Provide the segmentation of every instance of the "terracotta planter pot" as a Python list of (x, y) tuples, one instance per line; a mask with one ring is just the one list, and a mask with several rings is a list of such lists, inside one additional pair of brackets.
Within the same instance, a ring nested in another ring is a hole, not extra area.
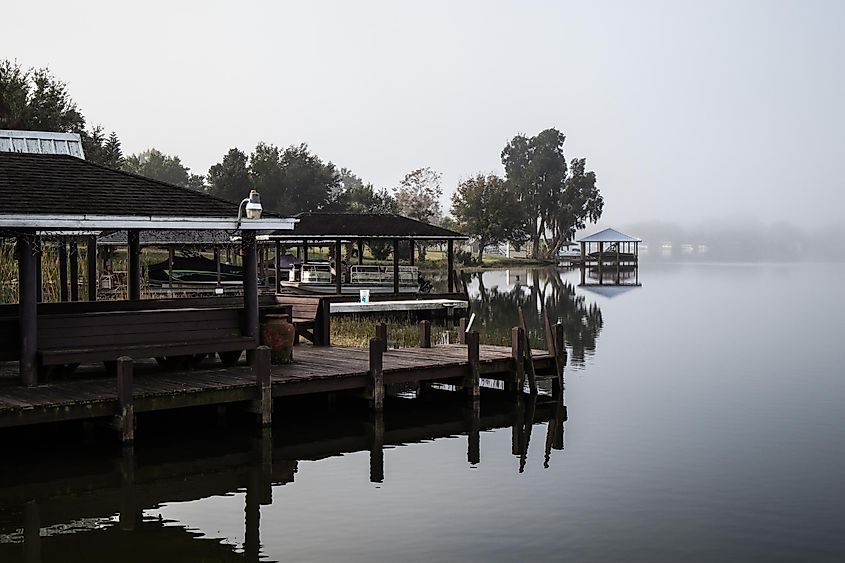
[(271, 364), (282, 364), (292, 362), (292, 354), (295, 335), (295, 328), (293, 324), (289, 322), (287, 315), (279, 314), (269, 314), (261, 327), (261, 343), (271, 348)]

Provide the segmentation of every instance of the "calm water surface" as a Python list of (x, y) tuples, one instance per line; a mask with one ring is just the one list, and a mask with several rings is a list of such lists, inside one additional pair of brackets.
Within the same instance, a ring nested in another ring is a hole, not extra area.
[[(472, 283), (479, 326), (488, 341), (505, 336), (518, 306), (526, 308), (535, 338), (541, 338), (539, 310), (566, 324), (571, 364), (566, 368), (566, 423), (544, 397), (536, 406), (483, 396), (481, 412), (473, 414), (448, 394), (421, 402), (397, 398), (387, 402), (383, 433), (353, 402), (330, 411), (322, 404), (292, 406), (269, 438), (246, 440), (247, 431), (214, 430), (213, 416), (198, 413), (199, 427), (213, 427), (197, 436), (172, 430), (164, 420), (141, 427), (134, 474), (121, 465), (119, 452), (84, 443), (79, 433), (44, 452), (16, 444), (4, 450), (0, 486), (0, 561), (238, 561), (259, 559), (279, 561), (845, 561), (845, 309), (845, 266), (802, 265), (649, 265), (639, 272), (643, 286), (609, 296), (579, 289), (577, 273), (489, 272)], [(38, 523), (41, 544), (26, 550), (27, 518)], [(132, 503), (140, 506), (135, 524), (116, 515)], [(538, 422), (532, 426), (520, 423), (531, 409)]]

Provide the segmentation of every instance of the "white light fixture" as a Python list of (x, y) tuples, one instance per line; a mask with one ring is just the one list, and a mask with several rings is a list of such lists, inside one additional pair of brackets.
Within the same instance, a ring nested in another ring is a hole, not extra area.
[(250, 193), (249, 197), (243, 199), (239, 205), (238, 214), (238, 227), (240, 227), (243, 216), (244, 205), (246, 212), (246, 218), (251, 220), (260, 219), (262, 215), (263, 208), (260, 202), (260, 195), (254, 188)]

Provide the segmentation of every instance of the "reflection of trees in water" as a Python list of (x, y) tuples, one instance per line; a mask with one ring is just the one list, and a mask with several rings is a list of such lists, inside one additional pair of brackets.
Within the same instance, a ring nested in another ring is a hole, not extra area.
[(596, 304), (586, 304), (584, 297), (576, 294), (574, 285), (561, 279), (557, 269), (534, 270), (527, 283), (515, 286), (503, 292), (497, 287), (487, 289), (484, 284), (483, 272), (471, 275), (478, 280), (479, 296), (471, 299), (471, 309), (476, 315), (476, 326), (483, 327), (482, 333), (486, 344), (510, 345), (510, 331), (518, 322), (518, 310), (521, 306), (524, 313), (528, 332), (534, 348), (545, 348), (544, 312), (547, 312), (551, 323), (561, 322), (564, 326), (566, 343), (570, 353), (570, 359), (573, 365), (584, 365), (585, 355), (594, 353), (598, 335), (603, 325), (601, 310)]

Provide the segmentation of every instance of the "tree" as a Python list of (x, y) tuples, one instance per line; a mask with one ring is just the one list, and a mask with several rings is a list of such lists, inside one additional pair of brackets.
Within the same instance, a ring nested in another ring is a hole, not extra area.
[(236, 148), (231, 148), (221, 162), (210, 167), (208, 174), (208, 193), (235, 203), (239, 202), (248, 195), (253, 183), (247, 166), (248, 160), (246, 154)]
[[(570, 229), (583, 227), (586, 220), (595, 221), (600, 217), (603, 203), (595, 185), (595, 173), (580, 169), (570, 174), (563, 150), (565, 137), (558, 129), (551, 128), (543, 131), (534, 137), (528, 138), (521, 134), (516, 136), (507, 144), (502, 153), (502, 159), (508, 183), (517, 195), (519, 205), (526, 215), (523, 229), (526, 239), (531, 240), (531, 255), (536, 258), (540, 257), (540, 242), (543, 238), (546, 242), (547, 257), (552, 257), (563, 241), (571, 235)], [(575, 159), (573, 163), (585, 166), (585, 161)], [(588, 187), (592, 180), (592, 189)]]
[(125, 162), (122, 151), (121, 143), (115, 132), (110, 133), (108, 137), (105, 137), (102, 126), (97, 125), (90, 130), (82, 133), (81, 138), (86, 160), (117, 170), (123, 169)]
[(85, 119), (67, 91), (67, 85), (54, 77), (48, 69), (24, 69), (15, 62), (4, 60), (0, 62), (0, 128), (61, 132), (84, 132)]
[(126, 157), (123, 168), (129, 172), (178, 186), (187, 187), (189, 179), (189, 169), (182, 164), (179, 157), (166, 155), (153, 147), (140, 153)]
[(440, 198), (442, 194), (442, 189), (440, 185), (440, 174), (434, 171), (429, 166), (411, 171), (404, 177), (395, 193), (395, 199), (399, 213), (403, 215), (423, 222), (430, 223), (440, 215)]
[(463, 231), (476, 238), (479, 245), (478, 263), (482, 264), (484, 247), (490, 244), (496, 244), (507, 241), (519, 240), (523, 231), (524, 223), (517, 196), (504, 180), (493, 174), (479, 174), (461, 182), (452, 197), (452, 212)]

